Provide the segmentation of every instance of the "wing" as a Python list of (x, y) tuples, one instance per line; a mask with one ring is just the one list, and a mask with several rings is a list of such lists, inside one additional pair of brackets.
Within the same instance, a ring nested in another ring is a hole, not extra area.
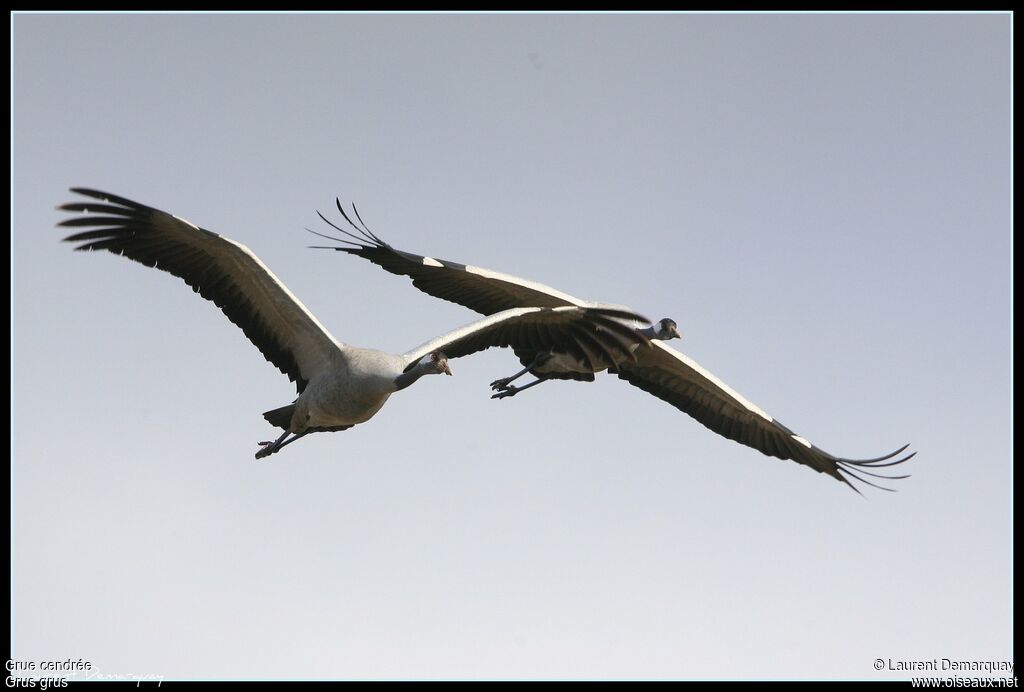
[(594, 360), (599, 356), (614, 359), (628, 353), (638, 344), (651, 344), (649, 340), (628, 323), (634, 320), (647, 321), (643, 317), (632, 312), (609, 308), (584, 308), (571, 306), (553, 308), (539, 307), (517, 308), (500, 312), (438, 337), (405, 354), (406, 370), (431, 352), (442, 351), (450, 358), (465, 356), (494, 346), (545, 350), (554, 349), (571, 353), (585, 362)]
[(117, 196), (89, 189), (72, 188), (73, 192), (101, 201), (65, 203), (58, 209), (85, 214), (61, 222), (59, 226), (89, 229), (67, 237), (65, 241), (80, 243), (74, 250), (106, 250), (182, 278), (195, 291), (218, 306), (231, 321), (239, 327), (268, 360), (295, 382), (300, 393), (313, 375), (329, 364), (331, 357), (342, 347), (308, 310), (268, 268), (246, 247), (170, 214)]
[(914, 456), (916, 452), (894, 460), (908, 445), (882, 457), (864, 460), (855, 460), (836, 457), (816, 447), (751, 403), (688, 357), (658, 341), (653, 341), (650, 349), (638, 349), (636, 362), (622, 362), (618, 367), (618, 377), (671, 404), (718, 434), (777, 458), (795, 461), (827, 474), (853, 487), (850, 478), (881, 488), (857, 474), (892, 480), (905, 478), (909, 476), (888, 476), (875, 473), (877, 469), (903, 463)]
[(307, 229), (313, 233), (350, 247), (320, 247), (316, 249), (332, 249), (361, 257), (395, 274), (409, 276), (416, 287), (429, 295), (462, 305), (486, 316), (517, 307), (553, 307), (568, 306), (589, 307), (597, 304), (584, 301), (542, 284), (495, 271), (401, 251), (392, 247), (369, 230), (362, 222), (354, 206), (355, 215), (361, 225), (354, 224), (341, 205), (340, 200), (336, 200), (336, 206), (352, 229), (347, 231), (320, 214), (321, 218), (333, 228), (350, 239), (337, 238)]

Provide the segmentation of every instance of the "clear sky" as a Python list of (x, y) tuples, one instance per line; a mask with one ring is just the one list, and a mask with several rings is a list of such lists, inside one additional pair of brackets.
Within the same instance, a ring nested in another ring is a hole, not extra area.
[[(237, 678), (886, 678), (906, 675), (873, 669), (874, 659), (1007, 659), (1012, 646), (1010, 24), (1009, 15), (305, 16), (13, 15), (13, 656), (24, 660), (87, 659), (101, 675)], [(337, 196), (355, 202), (372, 229), (399, 248), (525, 276), (587, 299), (626, 304), (653, 318), (674, 317), (685, 338), (673, 344), (793, 430), (835, 455), (873, 457), (910, 442), (918, 452), (896, 494), (867, 489), (863, 499), (835, 480), (720, 438), (667, 404), (614, 378), (546, 384), (511, 400), (491, 401), (487, 384), (520, 368), (510, 352), (495, 350), (453, 362), (454, 378), (430, 378), (394, 396), (372, 421), (345, 432), (312, 436), (256, 463), (256, 442), (276, 435), (260, 413), (292, 401), (294, 389), (219, 311), (169, 275), (109, 255), (73, 253), (56, 225), (70, 186), (96, 187), (163, 209), (248, 245), (344, 343), (401, 352), (477, 317), (359, 259), (307, 248)]]

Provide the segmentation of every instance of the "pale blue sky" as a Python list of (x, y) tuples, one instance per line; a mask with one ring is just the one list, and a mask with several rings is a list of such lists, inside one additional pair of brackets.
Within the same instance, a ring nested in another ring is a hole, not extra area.
[[(231, 678), (610, 677), (677, 678), (880, 678), (874, 659), (1003, 659), (1011, 656), (1010, 221), (1010, 17), (1005, 15), (344, 16), (22, 15), (13, 23), (13, 656), (23, 659), (87, 658), (104, 674)], [(607, 375), (592, 384), (552, 382), (508, 401), (489, 401), (487, 383), (519, 368), (510, 352), (494, 351), (453, 363), (455, 378), (433, 378), (396, 395), (376, 418), (347, 432), (311, 436), (264, 463), (253, 460), (257, 442), (274, 434), (259, 414), (293, 399), (293, 388), (217, 310), (170, 276), (106, 254), (72, 253), (55, 227), (69, 186), (95, 186), (169, 211), (250, 246), (341, 341), (400, 352), (476, 317), (467, 310), (420, 294), (409, 282), (352, 258), (305, 248), (336, 195), (356, 203), (372, 229), (398, 247), (529, 277), (576, 295), (677, 319), (685, 340), (673, 344), (802, 436), (836, 455), (874, 457), (910, 441), (918, 453), (897, 493), (855, 493), (826, 477), (720, 438), (668, 405)]]

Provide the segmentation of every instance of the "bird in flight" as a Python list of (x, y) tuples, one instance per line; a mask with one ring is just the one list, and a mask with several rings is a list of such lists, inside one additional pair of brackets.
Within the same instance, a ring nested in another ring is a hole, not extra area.
[[(905, 445), (888, 454), (870, 459), (853, 459), (834, 456), (817, 447), (756, 406), (690, 358), (664, 342), (681, 336), (676, 321), (664, 317), (657, 324), (633, 330), (651, 347), (620, 349), (581, 356), (560, 348), (512, 347), (524, 367), (519, 373), (493, 381), (493, 398), (507, 398), (551, 379), (594, 380), (595, 374), (605, 370), (674, 406), (718, 434), (776, 458), (794, 461), (841, 481), (858, 492), (851, 479), (884, 490), (893, 490), (868, 480), (865, 476), (887, 480), (897, 480), (909, 477), (878, 471), (907, 462), (916, 452), (901, 456), (910, 445)], [(391, 273), (409, 277), (415, 287), (432, 296), (458, 304), (487, 316), (511, 309), (527, 307), (610, 308), (607, 304), (585, 301), (543, 284), (497, 271), (395, 249), (368, 228), (353, 204), (351, 217), (337, 198), (336, 206), (345, 222), (335, 223), (318, 211), (320, 218), (345, 237), (307, 230), (341, 245), (313, 247), (338, 251), (366, 259)], [(510, 383), (528, 371), (538, 379), (519, 388)]]
[(413, 384), (425, 374), (452, 374), (448, 360), (494, 347), (566, 352), (583, 359), (595, 351), (629, 358), (648, 340), (630, 324), (648, 320), (625, 309), (572, 306), (524, 306), (498, 311), (468, 325), (441, 335), (401, 355), (355, 346), (338, 341), (253, 252), (237, 242), (201, 228), (181, 218), (125, 198), (86, 188), (72, 188), (72, 192), (91, 199), (63, 204), (58, 209), (80, 215), (61, 221), (59, 226), (85, 229), (63, 239), (84, 251), (105, 250), (182, 278), (198, 294), (216, 304), (274, 366), (296, 383), (298, 396), (292, 403), (263, 413), (264, 419), (284, 432), (274, 441), (261, 442), (256, 459), (266, 457), (310, 433), (342, 431), (373, 418), (392, 394)]

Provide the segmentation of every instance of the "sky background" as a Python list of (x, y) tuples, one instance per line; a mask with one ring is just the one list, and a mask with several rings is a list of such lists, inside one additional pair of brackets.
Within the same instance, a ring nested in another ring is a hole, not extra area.
[[(20, 15), (13, 16), (13, 205), (12, 656), (24, 660), (87, 659), (97, 675), (178, 678), (887, 678), (907, 674), (874, 670), (874, 659), (1000, 660), (1012, 657), (1010, 19), (1008, 15), (345, 16)], [(429, 378), (396, 395), (373, 420), (346, 432), (311, 436), (264, 462), (253, 461), (257, 441), (277, 436), (260, 414), (294, 399), (294, 387), (213, 307), (169, 275), (109, 255), (73, 253), (56, 226), (70, 186), (97, 187), (171, 212), (249, 246), (337, 337), (347, 343), (400, 353), (477, 317), (359, 259), (307, 248), (337, 196), (356, 203), (371, 228), (396, 247), (532, 278), (582, 298), (625, 304), (653, 318), (674, 317), (685, 339), (671, 343), (798, 433), (837, 456), (874, 457), (909, 442), (917, 452), (895, 494), (866, 489), (864, 499), (828, 477), (720, 438), (667, 404), (614, 378), (546, 384), (511, 400), (491, 401), (487, 384), (520, 367), (510, 352), (495, 350), (453, 362), (454, 378)]]

